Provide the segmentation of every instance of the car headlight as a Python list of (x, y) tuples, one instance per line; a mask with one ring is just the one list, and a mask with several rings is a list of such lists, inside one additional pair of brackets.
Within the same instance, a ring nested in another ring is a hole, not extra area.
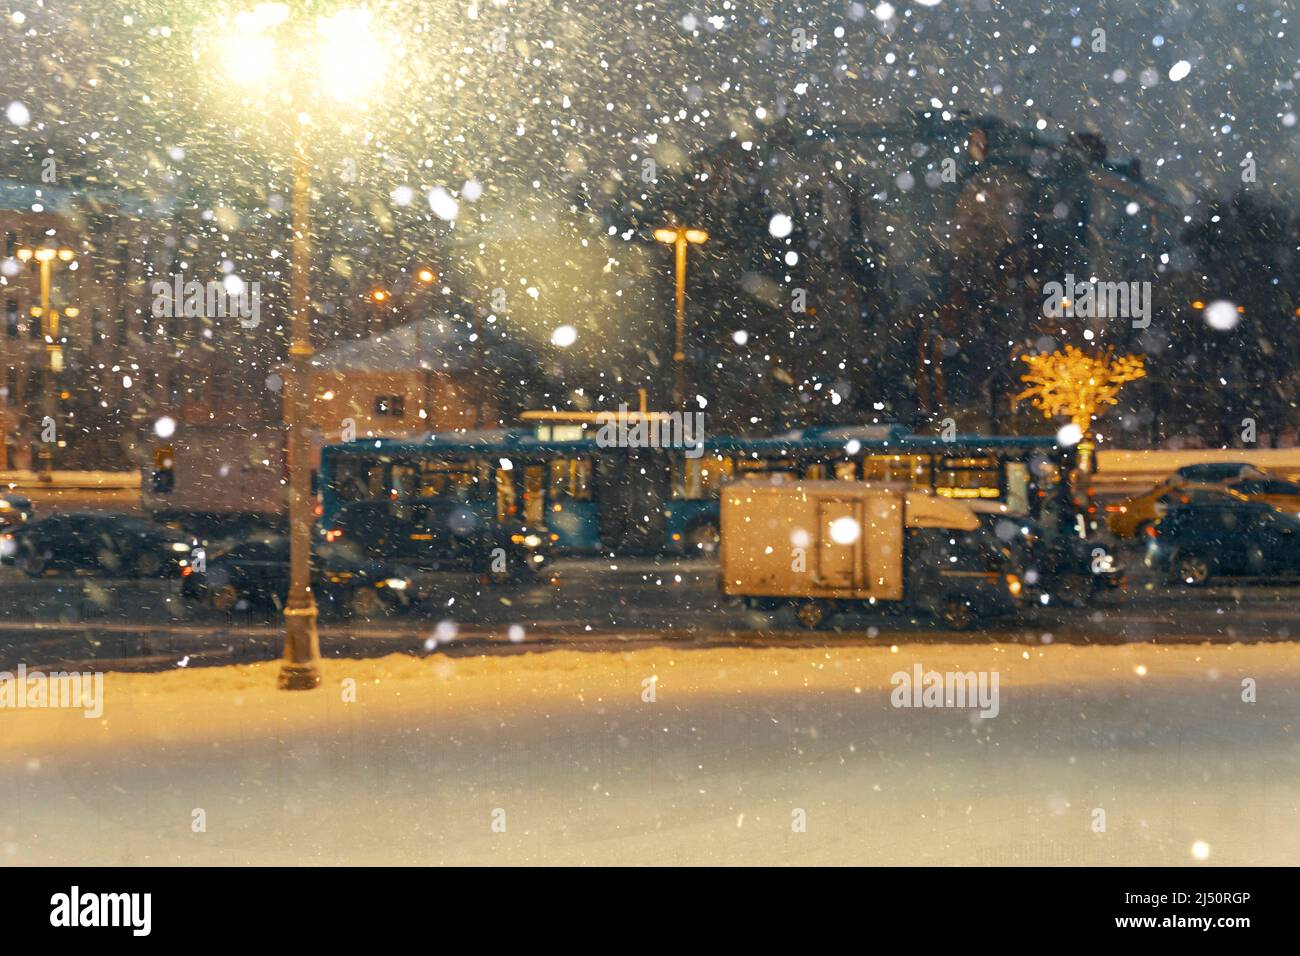
[(190, 544), (179, 542), (171, 544), (171, 550), (177, 552), (189, 552), (191, 548)]
[(404, 590), (408, 588), (409, 583), (406, 579), (400, 578), (388, 578), (384, 580), (383, 584), (393, 590)]

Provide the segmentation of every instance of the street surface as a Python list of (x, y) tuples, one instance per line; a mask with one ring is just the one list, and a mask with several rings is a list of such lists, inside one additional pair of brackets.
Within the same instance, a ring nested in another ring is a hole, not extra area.
[[(955, 634), (899, 614), (844, 618), (838, 630), (803, 632), (785, 615), (757, 614), (719, 599), (712, 561), (568, 559), (557, 563), (551, 580), (513, 589), (463, 588), (412, 614), (371, 621), (321, 620), (325, 680), (318, 691), (290, 694), (274, 690), (282, 624), (278, 614), (193, 612), (180, 603), (175, 582), (114, 580), (86, 575), (31, 579), (9, 567), (0, 571), (0, 670), (75, 668), (105, 672), (102, 716), (89, 720), (76, 710), (6, 710), (0, 762), (0, 861), (25, 864), (469, 863), (486, 865), (739, 863), (842, 864), (1293, 864), (1300, 859), (1300, 588), (1275, 583), (1183, 589), (1140, 577), (1092, 609), (1034, 608), (982, 631)], [(918, 668), (1000, 675), (997, 714), (985, 720), (973, 709), (892, 707), (892, 675)]]
[[(483, 587), (459, 575), (439, 598), (410, 612), (377, 619), (352, 621), (321, 615), (323, 653), (329, 656), (372, 656), (397, 651), (478, 654), (561, 648), (622, 648), (652, 644), (699, 646), (752, 644), (866, 646), (907, 642), (1111, 643), (1292, 642), (1300, 635), (1300, 586), (1274, 583), (1227, 583), (1202, 589), (1175, 587), (1135, 571), (1125, 591), (1103, 595), (1093, 608), (1031, 607), (966, 635), (949, 633), (929, 621), (893, 611), (841, 616), (824, 632), (801, 631), (788, 611), (774, 614), (751, 611), (718, 595), (716, 563), (702, 559), (578, 559), (558, 560), (549, 579), (525, 586)], [(99, 668), (159, 669), (186, 659), (186, 666), (277, 657), (283, 618), (272, 611), (252, 610), (223, 615), (182, 601), (176, 581), (113, 579), (87, 574), (58, 574), (35, 580), (8, 566), (0, 569), (0, 664), (69, 664), (94, 661)]]

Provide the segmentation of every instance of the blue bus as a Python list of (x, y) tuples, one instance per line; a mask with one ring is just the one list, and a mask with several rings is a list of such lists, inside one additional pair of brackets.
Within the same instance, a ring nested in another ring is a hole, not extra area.
[(1026, 437), (958, 435), (950, 439), (909, 434), (902, 425), (815, 427), (776, 436), (706, 436), (700, 448), (601, 446), (594, 425), (600, 413), (524, 413), (532, 428), (427, 435), (416, 439), (367, 439), (325, 446), (321, 459), (321, 520), (325, 528), (343, 505), (360, 500), (454, 496), (485, 520), (515, 520), (550, 530), (558, 553), (712, 551), (718, 540), (720, 487), (728, 481), (767, 474), (809, 479), (854, 479), (902, 483), (940, 495), (1004, 506), (1011, 512), (1036, 516), (1057, 473), (1056, 444), (1051, 436)]

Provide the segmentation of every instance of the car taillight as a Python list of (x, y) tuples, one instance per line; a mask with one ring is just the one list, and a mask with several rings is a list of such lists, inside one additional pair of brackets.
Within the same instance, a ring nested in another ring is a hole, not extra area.
[(181, 568), (181, 573), (182, 577), (186, 577), (191, 576), (194, 572), (193, 567), (188, 565)]
[(337, 540), (343, 536), (343, 531), (340, 529), (331, 529), (326, 531), (325, 538), (327, 542), (332, 542)]
[(1145, 529), (1145, 533), (1147, 537), (1152, 538), (1156, 538), (1158, 534), (1157, 529), (1155, 525), (1147, 525)]

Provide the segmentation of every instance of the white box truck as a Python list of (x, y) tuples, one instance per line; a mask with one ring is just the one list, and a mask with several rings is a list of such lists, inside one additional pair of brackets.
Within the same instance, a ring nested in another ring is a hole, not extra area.
[(741, 598), (753, 606), (770, 609), (793, 604), (800, 624), (810, 629), (822, 626), (833, 613), (860, 604), (899, 604), (933, 615), (953, 629), (968, 629), (984, 618), (1015, 609), (1022, 585), (1009, 564), (1010, 553), (982, 528), (977, 515), (963, 503), (894, 485), (851, 481), (738, 481), (724, 487), (721, 508), (721, 584), (724, 594)]

